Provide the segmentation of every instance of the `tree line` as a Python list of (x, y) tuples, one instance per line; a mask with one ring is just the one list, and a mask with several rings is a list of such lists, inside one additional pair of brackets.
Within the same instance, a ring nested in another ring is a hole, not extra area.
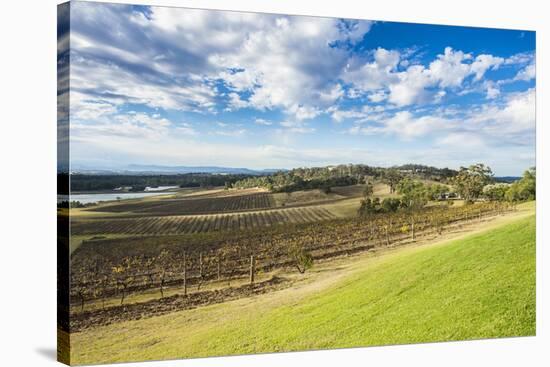
[[(368, 181), (363, 192), (363, 198), (358, 212), (359, 216), (365, 216), (375, 213), (384, 213), (395, 212), (399, 210), (417, 210), (423, 208), (429, 201), (446, 200), (453, 197), (462, 199), (468, 204), (478, 200), (518, 202), (536, 199), (536, 169), (533, 167), (525, 171), (522, 178), (512, 183), (495, 183), (491, 168), (483, 164), (479, 163), (466, 167), (461, 167), (457, 174), (448, 180), (448, 185), (436, 184), (427, 184), (409, 177), (391, 176), (391, 182), (386, 176), (386, 181), (390, 186), (390, 192), (396, 192), (400, 194), (399, 198), (386, 198), (382, 200), (373, 197), (373, 183)], [(452, 200), (446, 203), (452, 205)]]
[(360, 164), (350, 164), (322, 167), (298, 168), (287, 171), (278, 172), (271, 175), (249, 177), (235, 182), (229, 187), (236, 188), (247, 188), (262, 187), (274, 192), (289, 192), (312, 189), (321, 189), (328, 193), (332, 187), (367, 183), (369, 179), (376, 179), (381, 180), (388, 184), (392, 193), (395, 191), (397, 183), (405, 177), (420, 179), (427, 179), (444, 182), (455, 176), (459, 172), (446, 168), (441, 169), (429, 166), (411, 164), (386, 168), (376, 167)]
[(230, 185), (235, 182), (242, 180), (250, 176), (243, 174), (230, 174), (224, 175), (204, 173), (186, 173), (188, 174), (166, 175), (104, 175), (70, 174), (70, 186), (72, 191), (88, 191), (111, 190), (121, 187), (131, 187), (130, 191), (143, 191), (147, 187), (170, 186), (178, 186), (182, 188), (207, 187)]

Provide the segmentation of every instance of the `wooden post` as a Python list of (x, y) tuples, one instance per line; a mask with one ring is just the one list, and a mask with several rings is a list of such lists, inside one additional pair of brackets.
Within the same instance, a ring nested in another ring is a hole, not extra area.
[(219, 253), (217, 256), (217, 280), (219, 281), (221, 277), (221, 259)]
[(184, 275), (183, 283), (184, 287), (184, 295), (187, 296), (188, 287), (187, 286), (187, 264), (186, 255), (184, 252), (184, 257), (183, 261), (184, 263), (184, 267), (183, 271)]
[(255, 259), (254, 255), (251, 255), (250, 260), (250, 284), (253, 284), (254, 282), (255, 264)]
[(201, 251), (199, 254), (199, 275), (202, 281), (203, 275), (203, 256)]
[(411, 219), (411, 229), (412, 237), (412, 241), (415, 241), (415, 226), (414, 215)]

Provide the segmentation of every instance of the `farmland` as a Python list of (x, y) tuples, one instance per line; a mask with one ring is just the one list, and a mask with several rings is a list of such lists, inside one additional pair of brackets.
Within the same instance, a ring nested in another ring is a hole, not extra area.
[(186, 189), (156, 197), (106, 202), (71, 210), (71, 228), (70, 321), (61, 326), (74, 333), (95, 335), (95, 330), (142, 320), (170, 317), (174, 314), (238, 302), (243, 299), (255, 300), (315, 283), (317, 268), (336, 274), (340, 265), (345, 266), (355, 258), (390, 251), (400, 251), (490, 227), (506, 218), (518, 218), (532, 212), (532, 206), (514, 201), (478, 199), (474, 201), (438, 199), (437, 193), (450, 188), (433, 181), (402, 178), (399, 182), (376, 181), (332, 188), (271, 192), (264, 188), (220, 188)]
[(306, 207), (302, 208), (264, 211), (255, 211), (227, 214), (227, 213), (207, 215), (189, 215), (145, 217), (130, 218), (94, 219), (74, 222), (71, 232), (75, 235), (105, 234), (152, 235), (171, 235), (191, 233), (203, 233), (208, 231), (251, 229), (285, 223), (305, 223), (332, 219), (336, 216), (323, 207)]
[(274, 201), (270, 194), (264, 193), (258, 194), (209, 198), (168, 199), (155, 201), (146, 201), (134, 203), (113, 205), (106, 206), (93, 210), (105, 212), (125, 212), (142, 213), (152, 215), (174, 215), (178, 214), (183, 215), (241, 211), (249, 210), (266, 209), (274, 206)]
[[(169, 235), (250, 229), (286, 224), (309, 223), (350, 216), (355, 216), (359, 203), (362, 184), (356, 187), (343, 190), (345, 194), (325, 194), (317, 190), (280, 194), (273, 194), (257, 189), (228, 190), (218, 189), (196, 190), (181, 190), (168, 196), (164, 196), (116, 202), (107, 202), (83, 209), (71, 209), (72, 225), (72, 247), (77, 248), (83, 240), (98, 236), (132, 236)], [(385, 185), (380, 184), (377, 189), (382, 194), (385, 190)]]
[[(74, 291), (72, 295), (75, 305), (79, 302), (84, 311), (84, 302), (114, 297), (121, 297), (121, 305), (128, 294), (158, 288), (162, 297), (164, 287), (180, 285), (187, 287), (196, 286), (197, 291), (204, 285), (214, 282), (227, 282), (227, 287), (233, 281), (249, 274), (253, 260), (256, 273), (263, 274), (278, 269), (291, 269), (295, 266), (287, 248), (297, 246), (308, 251), (317, 262), (344, 256), (348, 256), (378, 248), (400, 245), (439, 235), (446, 231), (458, 230), (465, 225), (485, 222), (500, 214), (515, 210), (510, 206), (493, 203), (487, 203), (450, 209), (439, 207), (428, 208), (412, 217), (405, 213), (385, 215), (367, 221), (360, 219), (328, 219), (311, 223), (298, 223), (266, 228), (249, 229), (245, 228), (228, 231), (207, 231), (182, 235), (173, 235), (96, 239), (85, 242), (73, 255), (72, 285)], [(109, 314), (119, 314), (111, 309), (91, 318), (96, 325), (109, 321)], [(110, 268), (123, 270), (119, 273), (110, 273)], [(195, 302), (191, 296), (184, 302)], [(218, 301), (224, 298), (217, 294)], [(229, 294), (234, 294), (235, 288)]]
[(509, 219), (498, 219), (493, 226), (485, 224), (474, 231), (474, 235), (459, 234), (454, 240), (437, 239), (432, 245), (410, 247), (388, 252), (368, 253), (357, 258), (322, 264), (305, 278), (296, 278), (294, 287), (272, 292), (251, 302), (247, 299), (238, 299), (225, 303), (167, 314), (152, 318), (125, 321), (80, 332), (74, 334), (73, 363), (108, 362), (165, 358), (202, 357), (213, 353), (221, 355), (295, 350), (424, 342), (510, 336), (533, 335), (535, 331), (535, 260), (535, 247), (533, 206), (523, 207)]

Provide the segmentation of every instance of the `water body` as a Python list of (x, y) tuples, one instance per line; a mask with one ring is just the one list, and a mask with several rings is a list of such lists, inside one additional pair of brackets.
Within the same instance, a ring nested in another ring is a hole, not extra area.
[(144, 191), (149, 192), (154, 192), (161, 191), (172, 190), (177, 188), (180, 186), (165, 186), (149, 187), (150, 186), (146, 187)]
[(78, 201), (82, 203), (82, 204), (95, 203), (102, 201), (123, 200), (139, 198), (169, 194), (173, 192), (141, 192), (129, 193), (126, 192), (122, 193), (102, 193), (92, 194), (70, 194), (70, 201)]

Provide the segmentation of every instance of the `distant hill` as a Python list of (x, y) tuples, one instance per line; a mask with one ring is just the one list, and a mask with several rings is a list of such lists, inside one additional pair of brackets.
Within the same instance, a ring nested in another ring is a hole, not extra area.
[(99, 175), (110, 175), (114, 174), (123, 175), (167, 175), (180, 174), (197, 173), (218, 174), (222, 175), (227, 174), (264, 175), (274, 173), (280, 171), (287, 171), (284, 169), (270, 169), (256, 170), (245, 168), (240, 168), (213, 166), (174, 166), (152, 165), (131, 164), (119, 169), (96, 169), (76, 166), (71, 168), (71, 173)]
[(504, 183), (512, 183), (516, 181), (521, 179), (521, 177), (513, 176), (502, 176), (500, 177), (494, 177), (495, 182)]

